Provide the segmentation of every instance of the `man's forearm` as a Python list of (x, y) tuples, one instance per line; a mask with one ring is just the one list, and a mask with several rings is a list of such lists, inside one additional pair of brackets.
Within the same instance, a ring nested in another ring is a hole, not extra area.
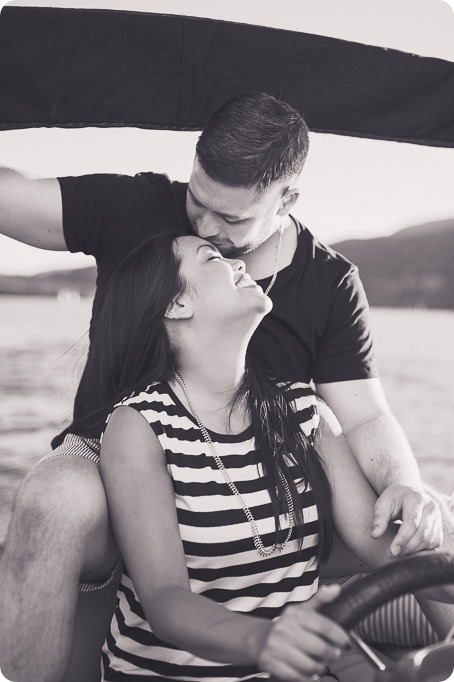
[(422, 484), (418, 466), (404, 432), (393, 415), (389, 412), (370, 419), (344, 432), (350, 447), (368, 481), (379, 495), (391, 485), (396, 484), (421, 488)]
[[(391, 520), (399, 520), (403, 521), (388, 551), (391, 557), (439, 547), (443, 537), (441, 513), (436, 500), (425, 488), (421, 480), (419, 469), (408, 442), (402, 429), (387, 407), (373, 411), (366, 407), (361, 411), (357, 408), (356, 421), (351, 420), (348, 426), (348, 414), (343, 414), (344, 435), (364, 475), (379, 496), (376, 505), (371, 530), (371, 536), (376, 539), (382, 536)], [(364, 419), (358, 418), (358, 413), (367, 415)]]

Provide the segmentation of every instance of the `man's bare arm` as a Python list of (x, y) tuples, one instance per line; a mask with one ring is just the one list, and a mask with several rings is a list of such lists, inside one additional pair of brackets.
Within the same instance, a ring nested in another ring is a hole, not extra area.
[(19, 172), (8, 168), (0, 168), (0, 233), (25, 243), (39, 248), (53, 250), (67, 250), (63, 232), (62, 215), (62, 204), (60, 188), (58, 180), (54, 178), (42, 179), (31, 179)]
[(403, 523), (391, 546), (393, 554), (413, 552), (438, 546), (442, 539), (441, 513), (438, 506), (422, 484), (417, 463), (402, 429), (391, 412), (378, 379), (356, 380), (317, 385), (318, 392), (331, 408), (339, 421), (348, 443), (364, 474), (380, 497), (376, 505), (374, 520), (374, 537), (380, 537), (384, 532), (390, 520), (402, 518)]
[(417, 464), (405, 435), (390, 409), (387, 402), (379, 379), (366, 379), (362, 380), (336, 382), (317, 385), (317, 391), (335, 414), (350, 445), (362, 469), (378, 494), (382, 493), (389, 485), (406, 481), (407, 485), (421, 486), (421, 480)]

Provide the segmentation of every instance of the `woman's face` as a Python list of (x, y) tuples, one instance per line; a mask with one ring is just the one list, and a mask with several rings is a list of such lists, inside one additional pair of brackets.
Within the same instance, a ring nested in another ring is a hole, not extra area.
[(255, 283), (245, 271), (244, 263), (240, 260), (225, 258), (210, 242), (195, 236), (179, 237), (174, 244), (181, 263), (180, 272), (188, 286), (186, 294), (190, 300), (194, 315), (203, 316), (213, 323), (217, 320), (233, 322), (242, 320), (249, 324), (257, 316), (257, 322), (272, 309), (272, 302), (264, 293), (261, 287)]

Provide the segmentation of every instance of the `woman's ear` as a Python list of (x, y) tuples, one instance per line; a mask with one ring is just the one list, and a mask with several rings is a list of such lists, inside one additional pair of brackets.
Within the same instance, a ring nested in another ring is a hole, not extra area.
[(190, 319), (193, 315), (193, 310), (189, 300), (187, 297), (182, 296), (170, 303), (165, 314), (165, 318), (170, 319), (176, 320), (181, 319)]

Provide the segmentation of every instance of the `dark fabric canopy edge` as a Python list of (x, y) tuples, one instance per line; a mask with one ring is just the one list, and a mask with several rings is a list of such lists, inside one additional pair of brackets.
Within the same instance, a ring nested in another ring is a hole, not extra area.
[(0, 16), (0, 129), (7, 130), (37, 127), (132, 127), (179, 130), (200, 130), (214, 110), (229, 98), (245, 92), (265, 91), (287, 101), (301, 111), (312, 131), (449, 147), (454, 146), (454, 63), (326, 37), (244, 24), (180, 16), (110, 10), (62, 9), (5, 6)]

